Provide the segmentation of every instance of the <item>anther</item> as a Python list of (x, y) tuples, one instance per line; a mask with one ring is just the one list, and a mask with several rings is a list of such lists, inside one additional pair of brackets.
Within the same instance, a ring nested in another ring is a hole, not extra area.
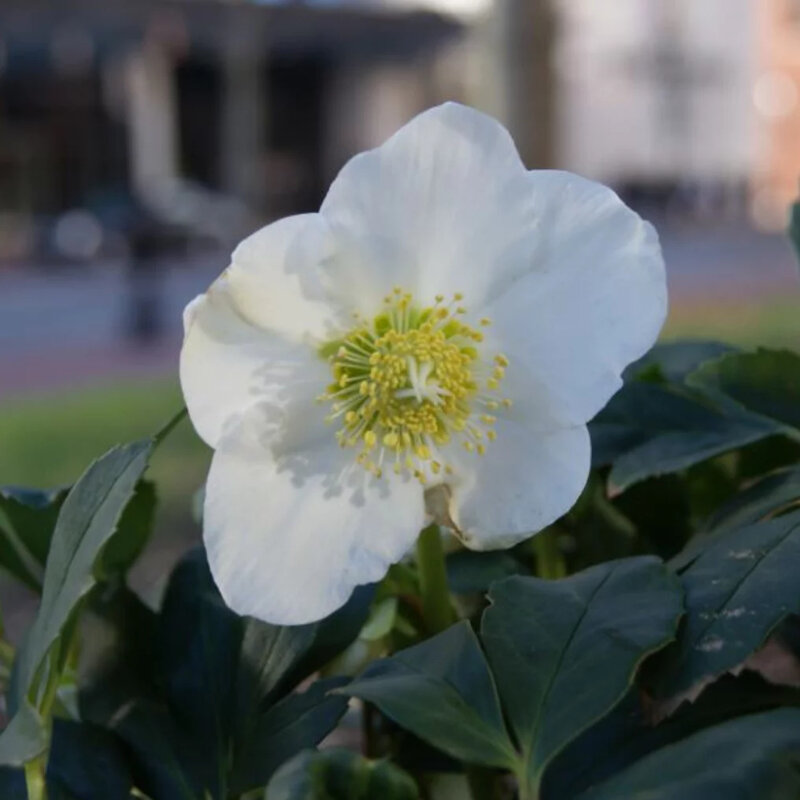
[[(354, 313), (358, 325), (337, 344), (335, 354), (323, 356), (330, 362), (334, 382), (317, 399), (331, 403), (330, 420), (341, 418), (343, 427), (334, 435), (341, 447), (362, 447), (355, 461), (379, 478), (387, 450), (394, 453), (392, 470), (399, 475), (406, 471), (425, 485), (429, 475), (453, 474), (452, 468), (433, 458), (431, 446), (444, 447), (454, 438), (469, 452), (483, 453), (497, 434), (489, 428), (497, 419), (482, 411), (510, 407), (510, 401), (486, 395), (498, 389), (509, 361), (503, 354), (489, 355), (488, 364), (475, 345), (483, 341), (483, 333), (462, 321), (468, 309), (459, 304), (464, 295), (455, 293), (451, 304), (444, 306), (445, 296), (437, 293), (434, 305), (424, 308), (415, 307), (412, 295), (395, 286), (390, 294), (383, 298), (384, 307), (372, 321)], [(480, 326), (489, 325), (489, 318), (481, 318)]]

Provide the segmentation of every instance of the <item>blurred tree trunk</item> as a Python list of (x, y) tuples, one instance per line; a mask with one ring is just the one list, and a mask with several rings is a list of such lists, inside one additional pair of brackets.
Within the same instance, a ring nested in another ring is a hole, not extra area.
[(265, 66), (268, 55), (267, 49), (254, 33), (238, 26), (229, 34), (222, 51), (222, 68), (224, 80), (221, 126), (221, 184), (224, 191), (245, 203), (251, 209), (264, 214), (268, 213), (267, 203), (268, 191), (266, 169), (267, 132), (269, 92), (265, 77)]
[(555, 165), (555, 54), (556, 14), (553, 0), (497, 0), (501, 89), (504, 96), (504, 116), (524, 161), (529, 168), (545, 168)]
[(177, 110), (172, 59), (168, 51), (154, 40), (145, 43), (130, 55), (126, 65), (127, 113), (132, 181), (138, 199), (146, 199), (164, 183), (179, 175), (179, 155)]

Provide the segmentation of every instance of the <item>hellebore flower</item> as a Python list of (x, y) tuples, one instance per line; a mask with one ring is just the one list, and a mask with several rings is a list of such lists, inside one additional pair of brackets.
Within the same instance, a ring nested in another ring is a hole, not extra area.
[(282, 219), (256, 232), (236, 248), (230, 268), (186, 309), (180, 376), (189, 414), (199, 434), (215, 450), (206, 489), (204, 536), (212, 572), (226, 602), (236, 611), (276, 623), (298, 624), (324, 617), (346, 601), (355, 585), (376, 581), (409, 550), (431, 513), (431, 489), (439, 493), (439, 514), (470, 549), (507, 548), (553, 522), (573, 505), (585, 483), (591, 462), (587, 423), (619, 388), (624, 367), (649, 349), (661, 328), (666, 312), (665, 272), (656, 233), (606, 187), (562, 171), (526, 171), (507, 131), (496, 121), (470, 108), (448, 103), (417, 116), (380, 147), (352, 158), (335, 179), (319, 212)]

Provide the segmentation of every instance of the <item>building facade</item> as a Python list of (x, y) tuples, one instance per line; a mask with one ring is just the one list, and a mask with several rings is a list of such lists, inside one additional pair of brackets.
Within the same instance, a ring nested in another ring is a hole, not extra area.
[(260, 220), (317, 207), (331, 178), (350, 154), (372, 144), (435, 98), (429, 60), (462, 30), (457, 20), (422, 10), (324, 6), (294, 2), (267, 5), (209, 0), (5, 0), (0, 6), (0, 251), (4, 229), (18, 232), (75, 208), (94, 215), (102, 226), (125, 227), (131, 206), (142, 206), (168, 222), (237, 236), (232, 220), (238, 210)]

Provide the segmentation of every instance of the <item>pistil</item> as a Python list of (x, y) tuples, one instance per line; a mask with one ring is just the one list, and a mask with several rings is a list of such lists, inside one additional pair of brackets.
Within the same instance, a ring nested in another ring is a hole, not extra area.
[[(355, 461), (379, 478), (388, 462), (396, 473), (411, 472), (422, 484), (453, 472), (441, 450), (452, 441), (459, 441), (467, 452), (484, 455), (487, 443), (494, 441), (496, 416), (488, 412), (510, 406), (510, 401), (498, 394), (509, 361), (502, 353), (486, 360), (478, 349), (483, 341), (483, 332), (462, 321), (468, 310), (459, 304), (464, 297), (457, 293), (449, 305), (443, 305), (444, 297), (438, 295), (433, 306), (419, 308), (410, 294), (398, 289), (384, 299), (384, 308), (370, 321), (357, 316), (355, 327), (338, 341), (329, 343), (320, 351), (327, 355), (334, 380), (318, 400), (332, 403), (328, 421), (341, 420), (343, 424), (336, 434), (341, 447), (361, 447)], [(487, 318), (479, 320), (482, 327), (491, 323)]]

